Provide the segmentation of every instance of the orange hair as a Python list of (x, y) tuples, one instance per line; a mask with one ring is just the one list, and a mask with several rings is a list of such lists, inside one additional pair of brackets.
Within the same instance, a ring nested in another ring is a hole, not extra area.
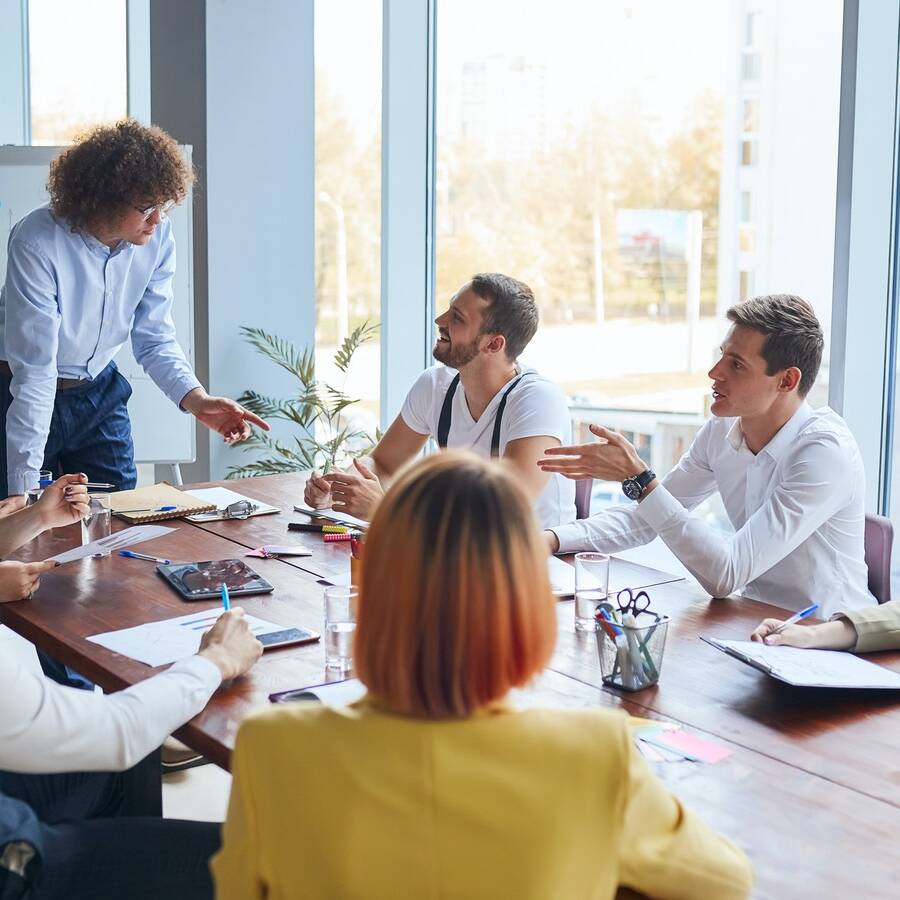
[(397, 713), (437, 718), (464, 717), (526, 683), (546, 665), (556, 641), (556, 614), (546, 566), (547, 555), (528, 498), (504, 463), (484, 460), (467, 451), (444, 451), (406, 467), (380, 502), (367, 536), (353, 657), (357, 674), (376, 700)]

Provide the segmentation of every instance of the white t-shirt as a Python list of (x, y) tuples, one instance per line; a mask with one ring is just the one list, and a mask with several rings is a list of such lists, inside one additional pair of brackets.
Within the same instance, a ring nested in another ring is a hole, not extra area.
[[(520, 365), (520, 373), (528, 373), (509, 394), (501, 422), (499, 448), (502, 457), (509, 442), (529, 437), (544, 436), (556, 438), (564, 445), (571, 443), (571, 420), (565, 395), (556, 384), (527, 367)], [(401, 411), (402, 420), (415, 432), (437, 438), (441, 410), (447, 391), (457, 372), (441, 364), (427, 369), (419, 376), (407, 395)], [(452, 401), (452, 414), (447, 446), (451, 448), (466, 448), (486, 457), (490, 456), (496, 411), (511, 379), (491, 400), (478, 421), (473, 420), (467, 404), (463, 384), (459, 382)], [(575, 482), (554, 473), (534, 503), (536, 516), (542, 529), (575, 521)]]

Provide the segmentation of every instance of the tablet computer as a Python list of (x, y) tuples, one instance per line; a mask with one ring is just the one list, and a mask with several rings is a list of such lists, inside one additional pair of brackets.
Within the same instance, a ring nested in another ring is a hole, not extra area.
[(274, 586), (239, 558), (178, 564), (157, 565), (157, 572), (186, 600), (218, 599), (221, 595), (221, 584), (226, 584), (230, 596), (236, 596), (268, 593), (274, 591)]

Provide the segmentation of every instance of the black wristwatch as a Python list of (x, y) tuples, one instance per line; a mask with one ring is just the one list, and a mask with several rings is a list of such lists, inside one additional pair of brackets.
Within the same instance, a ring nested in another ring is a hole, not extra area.
[(631, 500), (639, 500), (648, 484), (656, 478), (655, 472), (648, 468), (639, 474), (625, 479), (622, 483), (622, 489), (627, 498)]

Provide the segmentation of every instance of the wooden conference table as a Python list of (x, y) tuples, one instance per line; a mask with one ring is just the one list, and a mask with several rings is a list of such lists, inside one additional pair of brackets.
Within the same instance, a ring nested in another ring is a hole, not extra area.
[[(744, 639), (762, 618), (784, 612), (751, 600), (710, 600), (699, 587), (668, 574), (616, 558), (611, 569), (611, 587), (646, 587), (655, 608), (671, 617), (660, 685), (631, 695), (602, 687), (595, 640), (573, 632), (573, 601), (559, 602), (559, 643), (548, 670), (530, 688), (516, 693), (516, 702), (523, 705), (595, 706), (622, 709), (633, 715), (672, 721), (734, 752), (716, 765), (676, 762), (653, 764), (654, 770), (684, 802), (747, 851), (758, 879), (753, 896), (771, 898), (894, 897), (900, 868), (900, 697), (892, 693), (797, 690), (780, 684), (703, 644), (698, 634)], [(0, 605), (0, 621), (111, 692), (148, 678), (155, 670), (85, 640), (93, 634), (184, 614), (186, 605), (163, 583), (149, 563), (115, 556), (74, 562), (44, 576), (34, 600)], [(304, 519), (291, 508), (302, 499), (303, 476), (286, 475), (221, 483), (246, 495), (281, 507), (279, 514), (196, 525), (183, 521), (167, 522), (177, 530), (138, 548), (179, 561), (231, 558), (266, 543), (302, 543), (313, 555), (285, 560), (254, 559), (251, 564), (276, 586), (275, 594), (241, 599), (247, 611), (279, 623), (323, 630), (322, 580), (345, 574), (349, 567), (347, 544), (324, 544), (318, 535), (287, 532), (286, 523)], [(176, 733), (181, 739), (226, 769), (238, 724), (250, 710), (267, 705), (270, 692), (326, 681), (322, 643), (267, 652), (249, 675), (219, 690), (206, 709)], [(49, 531), (17, 554), (22, 559), (42, 559), (75, 545), (79, 539), (78, 527)], [(884, 653), (876, 661), (900, 672), (900, 653)]]

